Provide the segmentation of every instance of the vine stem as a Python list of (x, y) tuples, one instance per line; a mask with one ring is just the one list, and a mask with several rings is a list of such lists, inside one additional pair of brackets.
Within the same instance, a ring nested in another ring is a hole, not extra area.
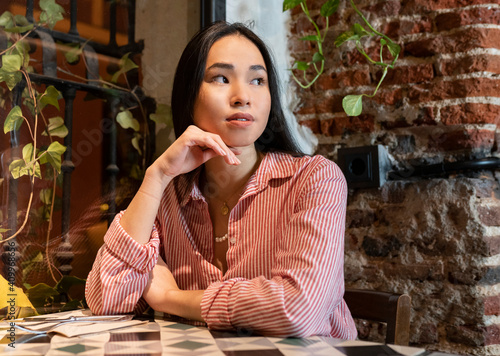
[(20, 38), (14, 42), (11, 46), (4, 50), (0, 52), (0, 57), (4, 54), (13, 49), (18, 41), (21, 41), (27, 37), (33, 32), (35, 28), (34, 28), (30, 30)]
[(324, 65), (325, 61), (323, 55), (322, 43), (325, 39), (328, 31), (329, 25), (329, 20), (326, 16), (326, 25), (324, 31), (324, 36), (321, 36), (321, 32), (315, 21), (311, 17), (306, 3), (302, 2), (300, 5), (304, 13), (309, 21), (314, 27), (316, 31), (318, 40), (317, 38), (316, 42), (318, 47), (318, 52), (323, 58), (321, 61), (321, 66), (319, 70), (318, 69), (316, 63), (313, 62), (313, 65), (316, 71), (316, 75), (312, 80), (308, 80), (306, 76), (306, 71), (304, 71), (304, 80), (307, 84), (304, 85), (295, 75), (292, 70), (291, 72), (292, 76), (295, 81), (301, 88), (306, 89), (313, 85), (314, 83), (324, 71)]
[[(45, 250), (45, 254), (48, 261), (47, 266), (48, 264), (49, 270), (49, 271), (54, 282), (57, 283), (57, 280), (54, 275), (53, 268), (54, 267), (50, 260), (49, 251), (49, 247), (50, 233), (52, 229), (53, 225), (53, 214), (55, 202), (56, 184), (56, 172), (55, 168), (52, 167), (53, 173), (53, 178), (52, 199), (49, 217), (49, 225), (47, 230)], [(56, 269), (60, 274), (61, 278), (62, 277), (62, 273)]]

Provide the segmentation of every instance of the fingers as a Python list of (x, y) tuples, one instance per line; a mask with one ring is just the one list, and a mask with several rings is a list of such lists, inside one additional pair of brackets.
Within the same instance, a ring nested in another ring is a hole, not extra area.
[(210, 159), (218, 155), (224, 157), (227, 164), (233, 165), (237, 165), (241, 163), (241, 162), (236, 156), (235, 152), (239, 153), (238, 150), (229, 148), (220, 137), (219, 135), (206, 132), (202, 130), (195, 126), (189, 127), (186, 131), (190, 130), (190, 134), (192, 133), (190, 146), (198, 146), (202, 149), (204, 157), (205, 162)]

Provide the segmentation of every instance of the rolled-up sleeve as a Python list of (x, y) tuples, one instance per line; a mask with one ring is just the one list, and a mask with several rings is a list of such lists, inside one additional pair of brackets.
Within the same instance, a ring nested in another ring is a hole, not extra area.
[(144, 300), (140, 299), (147, 283), (149, 274), (157, 262), (160, 243), (157, 222), (153, 226), (150, 240), (145, 244), (141, 244), (134, 240), (123, 228), (120, 223), (121, 218), (124, 212), (120, 212), (114, 219), (104, 238), (104, 243), (98, 252), (93, 267), (88, 276), (85, 292), (87, 303), (94, 314), (114, 314), (136, 312), (142, 311), (147, 305)]
[(205, 291), (202, 300), (202, 315), (211, 329), (236, 329), (240, 327), (265, 335), (306, 337), (312, 335), (329, 335), (344, 339), (354, 339), (357, 334), (355, 326), (349, 311), (343, 299), (344, 287), (343, 263), (344, 259), (344, 238), (347, 186), (344, 178), (338, 167), (331, 162), (323, 160), (310, 170), (300, 183), (300, 191), (294, 204), (294, 209), (277, 245), (271, 278), (267, 279), (262, 276), (251, 279), (237, 278), (211, 284)]

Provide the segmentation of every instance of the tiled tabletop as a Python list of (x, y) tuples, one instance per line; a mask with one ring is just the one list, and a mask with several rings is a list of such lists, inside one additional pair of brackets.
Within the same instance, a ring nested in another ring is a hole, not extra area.
[(7, 333), (5, 329), (0, 330), (0, 355), (34, 355), (67, 356), (71, 355), (86, 356), (111, 355), (145, 355), (149, 356), (158, 355), (220, 355), (236, 356), (257, 355), (261, 356), (296, 355), (345, 355), (350, 356), (381, 355), (429, 355), (436, 356), (444, 354), (426, 352), (422, 349), (378, 344), (360, 341), (346, 341), (318, 336), (305, 339), (250, 336), (243, 330), (238, 333), (226, 332), (211, 332), (207, 328), (166, 320), (158, 316), (154, 320), (144, 324), (102, 333), (69, 338), (55, 334), (38, 336), (16, 330), (15, 348), (10, 347)]

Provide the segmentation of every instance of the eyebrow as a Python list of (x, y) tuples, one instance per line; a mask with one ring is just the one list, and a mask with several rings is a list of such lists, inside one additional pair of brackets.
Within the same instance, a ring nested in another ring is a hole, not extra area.
[[(211, 65), (211, 66), (207, 68), (207, 71), (210, 70), (214, 68), (225, 69), (234, 70), (234, 65), (228, 63), (218, 62)], [(267, 74), (267, 71), (265, 67), (261, 65), (252, 65), (248, 68), (252, 71), (257, 71), (262, 70), (266, 72)]]

